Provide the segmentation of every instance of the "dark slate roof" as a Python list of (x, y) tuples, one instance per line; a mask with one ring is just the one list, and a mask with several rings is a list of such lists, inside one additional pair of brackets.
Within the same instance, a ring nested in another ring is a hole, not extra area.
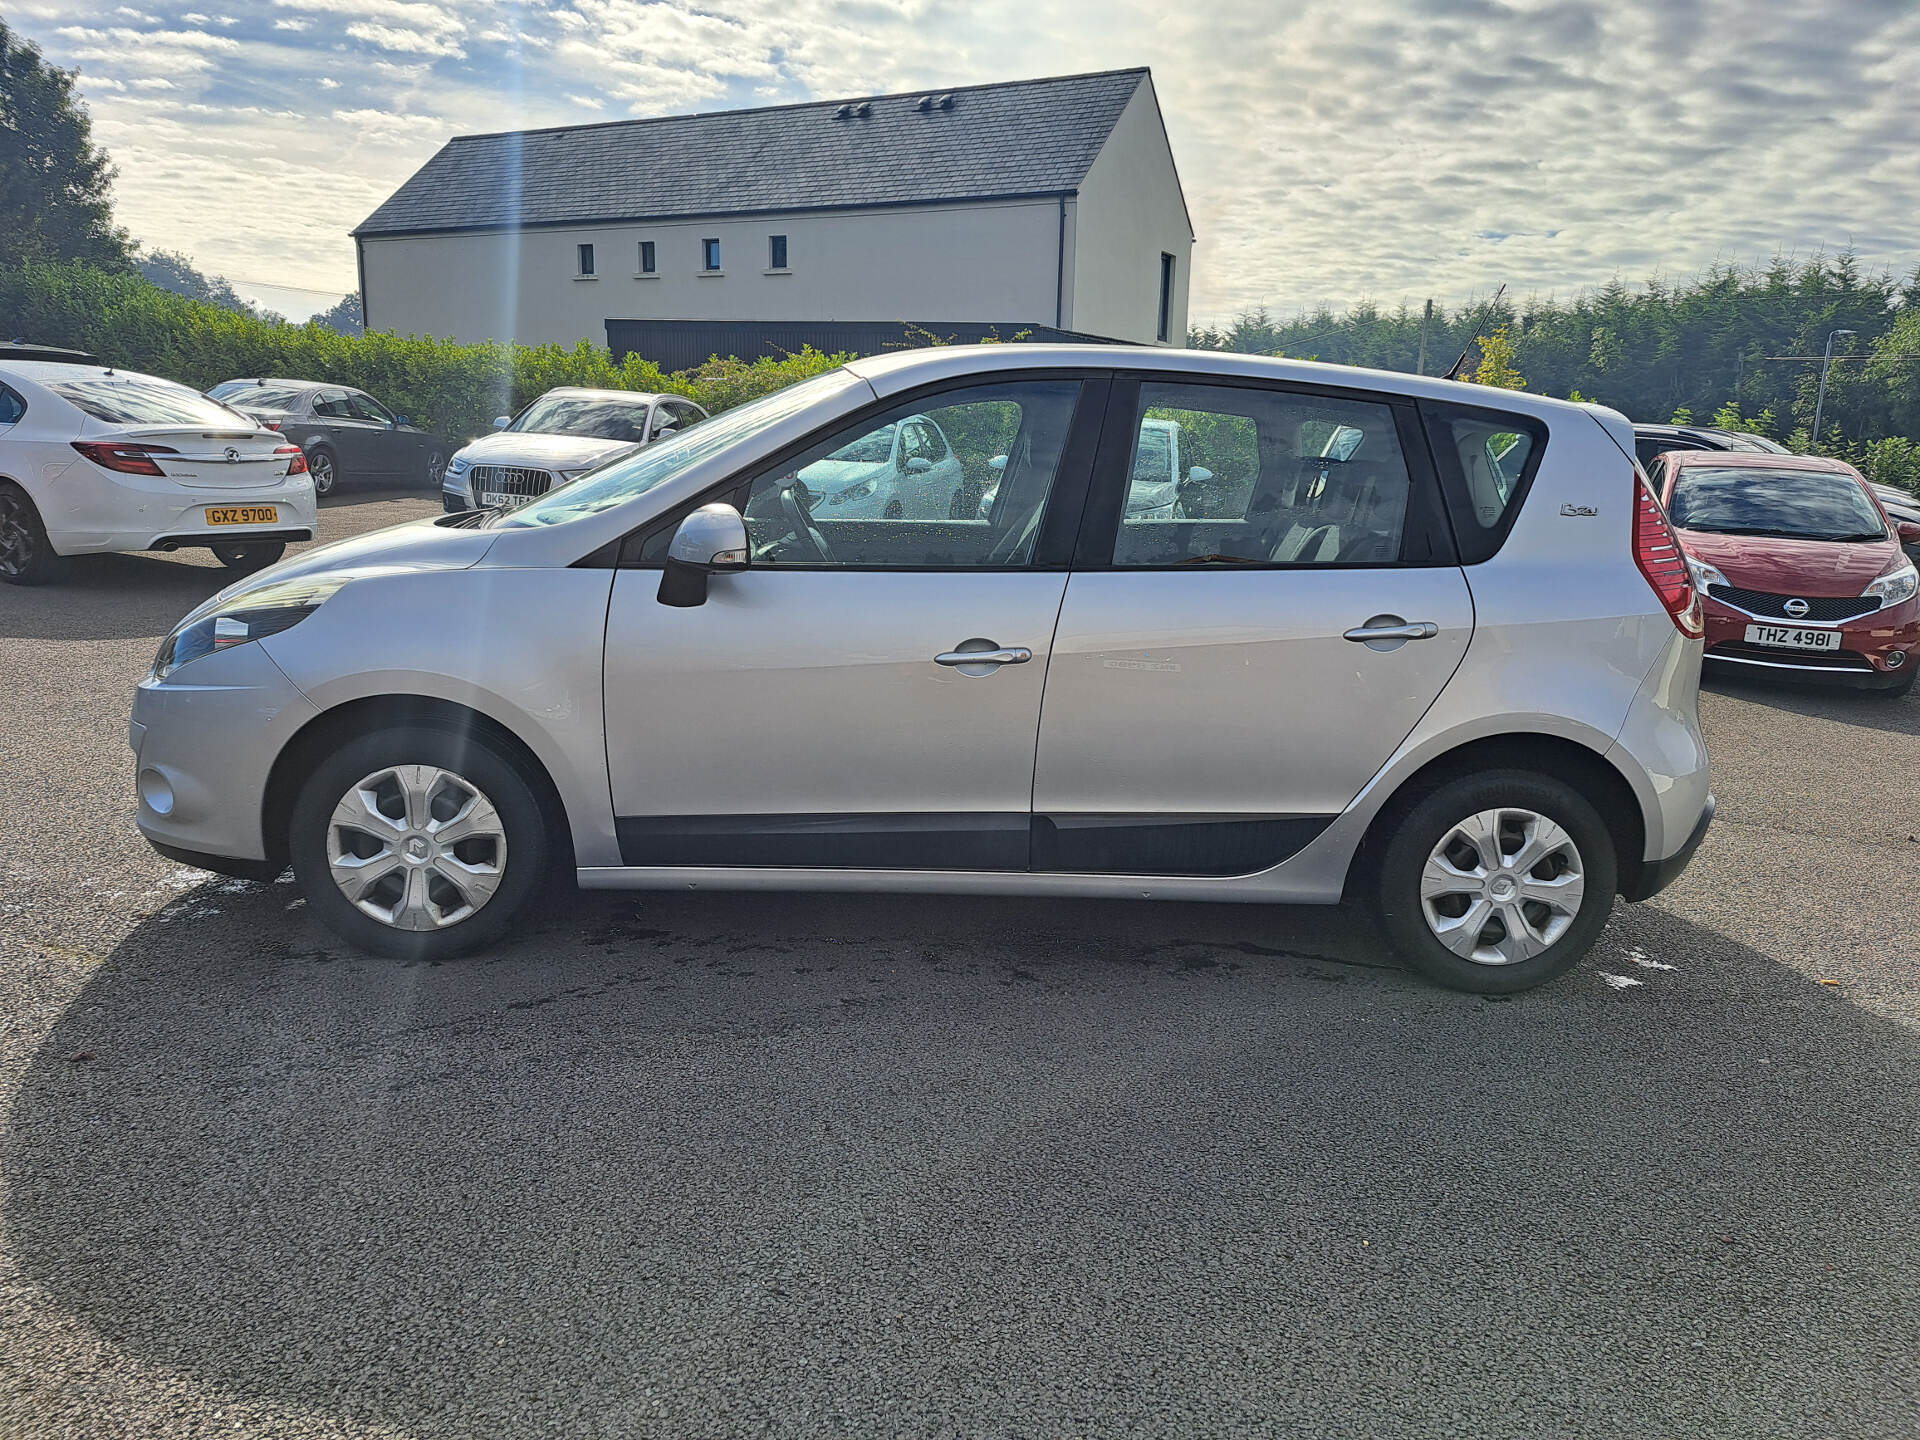
[[(1149, 72), (1141, 68), (965, 88), (453, 138), (352, 233), (362, 235), (939, 202), (1076, 190), (1127, 104)], [(835, 118), (841, 105), (870, 107), (870, 115)], [(936, 104), (926, 112), (917, 106), (930, 93)]]

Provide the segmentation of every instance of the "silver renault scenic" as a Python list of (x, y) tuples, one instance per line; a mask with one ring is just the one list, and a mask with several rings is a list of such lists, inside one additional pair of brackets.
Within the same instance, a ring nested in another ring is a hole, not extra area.
[[(443, 514), (312, 551), (232, 586), (187, 616), (163, 644), (132, 712), (140, 828), (164, 855), (224, 873), (267, 877), (290, 863), (314, 910), (354, 946), (397, 957), (443, 957), (491, 942), (556, 871), (592, 888), (793, 888), (1306, 903), (1368, 900), (1396, 952), (1434, 981), (1482, 993), (1522, 990), (1565, 972), (1597, 937), (1616, 895), (1642, 900), (1671, 882), (1700, 843), (1714, 810), (1697, 710), (1701, 616), (1684, 557), (1635, 463), (1630, 424), (1612, 410), (1418, 377), (1238, 355), (1104, 347), (1007, 345), (934, 349), (863, 360), (730, 411), (556, 489), (520, 510)], [(816, 478), (825, 460), (914, 417), (932, 421), (954, 458), (946, 507), (894, 516)], [(1176, 502), (1133, 505), (1131, 487), (1169, 478), (1137, 463), (1142, 434), (1180, 434)]]

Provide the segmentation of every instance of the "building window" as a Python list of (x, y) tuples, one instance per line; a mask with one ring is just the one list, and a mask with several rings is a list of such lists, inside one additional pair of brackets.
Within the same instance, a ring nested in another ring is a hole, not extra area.
[(1160, 258), (1160, 282), (1157, 329), (1157, 338), (1160, 343), (1169, 343), (1171, 339), (1171, 326), (1175, 272), (1175, 256), (1163, 252)]
[(721, 257), (720, 240), (716, 238), (706, 238), (702, 240), (703, 270), (717, 273), (721, 268)]
[(787, 236), (783, 234), (776, 234), (769, 237), (770, 268), (774, 270), (786, 270), (788, 266), (788, 255)]
[(594, 246), (590, 243), (579, 243), (577, 247), (577, 274), (582, 277), (592, 277), (595, 273), (595, 265)]
[(638, 268), (640, 274), (655, 274), (657, 269), (656, 244), (653, 240), (639, 241), (639, 257)]

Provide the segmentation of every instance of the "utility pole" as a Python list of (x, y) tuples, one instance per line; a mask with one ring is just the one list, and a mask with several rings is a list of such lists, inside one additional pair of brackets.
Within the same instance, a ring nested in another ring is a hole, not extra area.
[(1818, 392), (1812, 437), (1812, 443), (1817, 448), (1820, 442), (1824, 403), (1833, 356), (1833, 340), (1838, 335), (1855, 336), (1857, 332), (1850, 329), (1834, 329), (1827, 336)]
[(1427, 350), (1428, 333), (1433, 314), (1434, 302), (1430, 296), (1425, 302), (1416, 367), (1416, 374), (1423, 375)]

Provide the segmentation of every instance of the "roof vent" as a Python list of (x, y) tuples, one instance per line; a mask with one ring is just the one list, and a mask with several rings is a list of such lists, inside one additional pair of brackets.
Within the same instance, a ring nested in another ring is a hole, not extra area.
[(934, 107), (934, 99), (931, 95), (920, 97), (915, 106), (916, 110), (923, 113), (931, 111)]
[(844, 103), (837, 106), (834, 112), (834, 118), (839, 119), (846, 119), (852, 114), (853, 108), (850, 103)]
[(872, 106), (870, 102), (862, 102), (855, 108), (854, 113), (861, 118), (869, 118), (872, 114)]
[(955, 97), (951, 92), (939, 97), (936, 103), (939, 109), (950, 112), (955, 106)]

